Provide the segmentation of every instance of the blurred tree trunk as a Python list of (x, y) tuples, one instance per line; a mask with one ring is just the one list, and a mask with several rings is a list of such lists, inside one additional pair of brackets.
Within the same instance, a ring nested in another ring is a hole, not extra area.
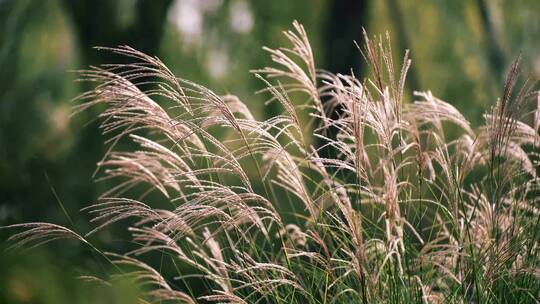
[(498, 36), (498, 32), (492, 19), (489, 9), (485, 0), (477, 0), (476, 2), (479, 12), (485, 38), (485, 47), (487, 54), (488, 62), (494, 77), (498, 85), (503, 78), (504, 78), (506, 58), (502, 44)]
[[(132, 12), (126, 11), (121, 11), (118, 1), (104, 0), (63, 0), (63, 5), (66, 12), (71, 19), (85, 63), (90, 64), (104, 63), (110, 54), (103, 52), (97, 52), (91, 48), (97, 46), (109, 46), (128, 45), (136, 49), (155, 56), (160, 46), (167, 18), (167, 12), (173, 0), (136, 0)], [(121, 15), (132, 14), (131, 22), (124, 24), (120, 23)]]
[(367, 26), (367, 4), (368, 0), (333, 0), (330, 4), (325, 35), (325, 69), (334, 73), (350, 74), (351, 70), (359, 77), (362, 70), (360, 65), (362, 57), (358, 49), (354, 46), (353, 41), (361, 42), (362, 36), (362, 27)]
[[(397, 0), (387, 0), (387, 6), (390, 18), (394, 24), (394, 30), (396, 30), (396, 34), (398, 42), (398, 53), (400, 56), (404, 54), (404, 50), (407, 49), (412, 52), (412, 44), (406, 30), (407, 27), (403, 18), (402, 11)], [(411, 90), (411, 92), (422, 89), (419, 80), (418, 76), (417, 71), (414, 64), (412, 64), (409, 69), (407, 76), (407, 85)], [(410, 54), (411, 59), (414, 54)]]
[[(326, 30), (324, 34), (325, 48), (325, 53), (324, 68), (332, 73), (351, 74), (351, 72), (358, 77), (362, 77), (363, 71), (361, 63), (363, 58), (353, 41), (357, 41), (360, 45), (362, 38), (362, 29), (367, 25), (367, 21), (368, 0), (332, 0), (329, 5)], [(342, 108), (334, 108), (328, 115), (333, 119), (337, 119), (342, 112)], [(321, 157), (333, 157), (330, 147), (320, 150)], [(338, 131), (335, 127), (330, 127), (327, 131), (330, 138), (335, 138)], [(321, 146), (325, 144), (322, 140), (318, 140), (317, 146)]]

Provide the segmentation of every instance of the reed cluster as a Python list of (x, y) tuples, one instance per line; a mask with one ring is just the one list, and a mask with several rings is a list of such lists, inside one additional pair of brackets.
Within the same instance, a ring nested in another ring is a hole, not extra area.
[[(31, 247), (62, 238), (77, 239), (103, 255), (119, 271), (110, 278), (82, 277), (105, 285), (118, 276), (132, 276), (144, 292), (141, 302), (221, 303), (538, 303), (540, 295), (540, 231), (538, 161), (540, 114), (540, 94), (530, 81), (518, 81), (519, 58), (510, 68), (501, 98), (484, 116), (485, 124), (475, 129), (456, 108), (425, 91), (406, 97), (405, 80), (411, 62), (406, 52), (402, 63), (395, 65), (388, 37), (370, 38), (367, 34), (361, 51), (371, 72), (365, 79), (317, 70), (305, 29), (295, 21), (292, 30), (284, 32), (291, 45), (276, 49), (266, 48), (275, 66), (252, 71), (261, 82), (268, 103), (277, 103), (282, 113), (260, 121), (236, 95), (221, 96), (205, 87), (174, 75), (160, 60), (126, 46), (104, 49), (132, 59), (129, 64), (109, 64), (80, 71), (81, 80), (93, 83), (93, 89), (77, 98), (76, 113), (98, 105), (109, 150), (98, 164), (97, 179), (117, 181), (96, 203), (83, 209), (91, 214), (96, 228), (85, 234), (55, 224), (35, 223), (12, 225), (7, 228), (23, 229), (10, 238), (14, 247)], [(92, 235), (127, 218), (133, 245), (127, 252), (109, 253), (92, 245)], [(152, 252), (161, 255), (160, 265), (152, 265)], [(176, 276), (166, 275), (157, 269), (167, 269)]]

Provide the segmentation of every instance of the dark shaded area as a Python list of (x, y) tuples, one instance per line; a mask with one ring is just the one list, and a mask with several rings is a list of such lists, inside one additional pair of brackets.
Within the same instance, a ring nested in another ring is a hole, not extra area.
[[(368, 6), (368, 1), (362, 0), (337, 0), (329, 2), (329, 8), (324, 36), (325, 40), (325, 55), (324, 68), (333, 73), (338, 73), (348, 75), (352, 74), (361, 77), (365, 72), (366, 65), (361, 53), (354, 43), (356, 41), (360, 46), (363, 40), (363, 29), (367, 28)], [(333, 119), (337, 119), (343, 112), (342, 107), (329, 109), (328, 115)], [(335, 156), (331, 154), (332, 149), (329, 147), (325, 147), (319, 152), (322, 157), (331, 158)], [(335, 138), (338, 132), (337, 127), (330, 127), (327, 130), (329, 138)], [(317, 146), (323, 146), (326, 142), (318, 138)]]
[[(410, 51), (413, 47), (408, 34), (406, 25), (401, 9), (397, 0), (387, 0), (388, 4), (387, 5), (390, 17), (394, 24), (394, 29), (396, 32), (397, 38), (398, 40), (396, 44), (397, 48), (400, 52), (404, 52), (405, 49)], [(413, 91), (418, 91), (423, 89), (420, 84), (418, 79), (416, 66), (414, 64), (409, 67), (409, 70), (407, 76), (407, 86)], [(414, 54), (409, 54), (410, 58), (411, 56), (414, 62)]]
[(348, 74), (352, 71), (356, 75), (362, 75), (362, 57), (359, 51), (354, 45), (353, 41), (362, 42), (362, 28), (367, 27), (367, 15), (368, 5), (366, 0), (335, 0), (329, 4), (328, 14), (326, 22), (325, 39), (325, 60), (324, 68), (331, 72), (337, 73)]
[(97, 52), (91, 48), (97, 46), (109, 46), (127, 45), (149, 54), (157, 54), (162, 39), (167, 18), (167, 12), (173, 0), (137, 0), (131, 9), (132, 19), (127, 25), (119, 22), (121, 14), (126, 14), (119, 5), (118, 1), (98, 0), (83, 0), (77, 1), (63, 0), (63, 6), (70, 18), (77, 35), (80, 47), (80, 51), (84, 56), (86, 63), (93, 64), (107, 62), (105, 56), (111, 54), (106, 52)]
[(506, 60), (505, 56), (498, 39), (497, 34), (494, 27), (493, 21), (490, 16), (489, 10), (487, 6), (488, 5), (485, 0), (477, 0), (476, 2), (478, 9), (480, 13), (480, 18), (483, 30), (485, 37), (486, 48), (485, 48), (489, 64), (493, 72), (493, 76), (498, 84), (504, 79), (505, 75), (505, 68)]

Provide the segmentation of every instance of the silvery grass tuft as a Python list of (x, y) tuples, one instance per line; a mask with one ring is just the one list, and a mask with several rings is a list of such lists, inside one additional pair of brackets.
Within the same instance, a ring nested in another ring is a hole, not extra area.
[[(540, 235), (538, 161), (540, 114), (540, 95), (529, 81), (516, 88), (519, 60), (512, 65), (501, 98), (484, 116), (485, 124), (475, 130), (457, 109), (428, 92), (414, 92), (414, 103), (404, 102), (405, 79), (411, 62), (406, 53), (400, 67), (394, 64), (388, 39), (370, 39), (366, 33), (362, 53), (372, 72), (367, 80), (317, 69), (304, 27), (295, 21), (292, 30), (284, 32), (291, 45), (277, 49), (266, 48), (275, 66), (252, 71), (265, 87), (260, 93), (281, 107), (282, 113), (264, 121), (257, 120), (238, 96), (221, 96), (201, 85), (175, 76), (160, 60), (126, 46), (102, 49), (131, 58), (133, 63), (104, 65), (79, 72), (82, 80), (96, 84), (94, 89), (81, 95), (75, 113), (103, 104), (101, 127), (110, 148), (98, 166), (99, 179), (118, 181), (94, 204), (85, 208), (93, 217), (94, 229), (84, 235), (54, 224), (33, 223), (8, 226), (22, 231), (9, 238), (14, 246), (34, 247), (56, 239), (77, 239), (106, 257), (123, 277), (131, 275), (144, 291), (141, 302), (224, 303), (482, 303), (491, 302), (538, 303), (540, 288)], [(135, 246), (130, 252), (108, 253), (92, 245), (90, 235), (128, 218), (135, 219), (129, 229)], [(108, 286), (107, 279), (85, 275), (84, 279)], [(161, 265), (152, 265), (151, 251), (161, 255)], [(169, 202), (158, 208), (155, 200)], [(137, 147), (124, 151), (118, 147)]]

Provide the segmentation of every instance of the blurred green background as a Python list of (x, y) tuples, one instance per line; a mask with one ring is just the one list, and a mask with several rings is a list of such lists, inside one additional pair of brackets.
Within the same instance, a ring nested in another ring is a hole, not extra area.
[[(68, 71), (102, 63), (117, 62), (122, 59), (91, 47), (127, 45), (158, 56), (179, 76), (205, 85), (219, 94), (234, 93), (248, 104), (258, 118), (270, 116), (272, 111), (263, 107), (263, 97), (253, 93), (262, 86), (248, 71), (270, 64), (270, 60), (261, 47), (282, 45), (285, 41), (281, 31), (289, 28), (295, 18), (305, 26), (314, 49), (318, 66), (334, 72), (348, 73), (352, 67), (357, 75), (365, 75), (364, 63), (352, 40), (361, 40), (362, 25), (373, 35), (390, 31), (396, 59), (402, 56), (406, 47), (412, 51), (413, 67), (409, 76), (408, 90), (431, 90), (436, 96), (453, 104), (476, 126), (482, 122), (481, 114), (500, 94), (505, 73), (513, 59), (522, 53), (524, 72), (536, 77), (540, 76), (540, 0), (420, 0), (410, 1), (388, 0), (275, 0), (267, 1), (223, 0), (0, 0), (0, 226), (18, 222), (45, 221), (62, 224), (81, 232), (89, 231), (88, 216), (79, 209), (94, 200), (108, 185), (93, 182), (91, 176), (105, 150), (95, 117), (97, 112), (89, 111), (70, 119), (71, 99), (89, 87), (75, 81), (76, 75)], [(122, 297), (99, 292), (73, 278), (87, 273), (107, 274), (109, 265), (74, 242), (60, 242), (26, 253), (0, 251), (0, 303), (131, 303), (135, 293), (120, 288)], [(102, 232), (96, 241), (109, 250), (122, 248), (121, 232)], [(6, 240), (7, 233), (0, 230), (0, 240)], [(60, 206), (65, 206), (68, 218)]]

